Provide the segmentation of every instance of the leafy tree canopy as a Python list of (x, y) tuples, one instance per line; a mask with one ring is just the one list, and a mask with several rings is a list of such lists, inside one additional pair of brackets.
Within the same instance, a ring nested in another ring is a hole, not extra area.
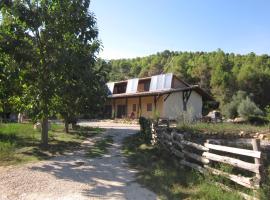
[[(72, 1), (68, 0), (59, 1), (57, 0), (10, 0), (1, 2), (1, 7), (2, 20), (0, 26), (0, 62), (1, 70), (8, 73), (0, 73), (6, 80), (13, 81), (10, 77), (15, 74), (21, 88), (20, 93), (13, 94), (3, 98), (3, 99), (12, 97), (12, 102), (17, 103), (17, 108), (28, 111), (30, 116), (35, 120), (42, 120), (42, 140), (45, 145), (48, 141), (48, 118), (53, 115), (60, 112), (63, 116), (67, 118), (72, 115), (91, 110), (95, 111), (103, 102), (105, 94), (105, 90), (106, 74), (101, 67), (96, 66), (96, 55), (99, 51), (100, 43), (97, 38), (98, 32), (93, 14), (89, 12), (89, 0)], [(9, 88), (1, 82), (0, 87)], [(87, 107), (91, 107), (91, 109), (84, 109)], [(96, 96), (100, 97), (98, 100)]]

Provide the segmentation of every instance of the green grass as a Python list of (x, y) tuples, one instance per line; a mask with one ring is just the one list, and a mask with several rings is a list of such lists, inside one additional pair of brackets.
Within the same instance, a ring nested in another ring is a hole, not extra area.
[(112, 136), (107, 136), (102, 139), (97, 141), (91, 148), (89, 148), (86, 154), (86, 156), (91, 158), (100, 157), (107, 153), (108, 153), (108, 147), (110, 147), (113, 143), (113, 141)]
[(189, 169), (184, 168), (177, 164), (174, 158), (167, 152), (151, 145), (146, 145), (139, 133), (125, 139), (123, 147), (123, 153), (127, 156), (130, 166), (138, 170), (137, 181), (157, 194), (162, 199), (186, 199), (225, 200), (237, 200), (242, 198), (234, 192), (227, 192), (220, 189), (220, 187), (215, 186), (212, 181)]
[(36, 161), (40, 160), (47, 159), (53, 156), (62, 154), (68, 151), (72, 151), (80, 147), (81, 142), (87, 137), (93, 136), (101, 132), (103, 130), (96, 128), (86, 128), (82, 127), (75, 130), (71, 130), (70, 133), (64, 133), (64, 129), (63, 125), (52, 124), (51, 130), (49, 132), (49, 144), (47, 148), (43, 148), (40, 144), (41, 133), (38, 131), (33, 129), (33, 124), (24, 124), (8, 123), (6, 124), (0, 124), (0, 165), (10, 165), (23, 163), (32, 161)]
[(217, 134), (231, 134), (236, 135), (243, 131), (248, 134), (253, 134), (259, 132), (269, 132), (270, 130), (270, 126), (268, 125), (260, 126), (256, 126), (248, 124), (242, 124), (224, 123), (192, 123), (194, 124), (183, 125), (179, 125), (178, 124), (177, 129), (191, 132), (192, 133), (198, 133)]

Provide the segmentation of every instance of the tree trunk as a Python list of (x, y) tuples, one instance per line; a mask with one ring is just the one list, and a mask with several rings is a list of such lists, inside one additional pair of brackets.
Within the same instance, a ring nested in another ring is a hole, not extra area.
[(42, 128), (41, 137), (41, 141), (42, 145), (46, 147), (48, 144), (48, 118), (46, 117), (42, 119), (42, 123), (41, 124)]
[(67, 119), (63, 120), (65, 121), (65, 132), (68, 133), (69, 133), (69, 124)]

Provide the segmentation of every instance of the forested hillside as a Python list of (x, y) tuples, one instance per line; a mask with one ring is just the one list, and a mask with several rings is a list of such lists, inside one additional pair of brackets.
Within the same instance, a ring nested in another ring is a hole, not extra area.
[(230, 53), (225, 53), (221, 50), (207, 53), (205, 52), (176, 52), (166, 50), (166, 51), (145, 57), (130, 59), (111, 60), (109, 63), (112, 69), (110, 75), (110, 81), (126, 79), (133, 77), (143, 77), (168, 72), (173, 72), (175, 75), (191, 84), (197, 84), (213, 95), (221, 104), (221, 107), (232, 100), (232, 96), (240, 90), (244, 91), (259, 105), (262, 110), (270, 103), (270, 55), (257, 55), (253, 53), (242, 55)]

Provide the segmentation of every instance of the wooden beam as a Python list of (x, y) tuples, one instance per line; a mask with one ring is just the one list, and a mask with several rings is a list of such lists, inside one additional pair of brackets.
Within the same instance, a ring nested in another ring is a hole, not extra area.
[(184, 147), (181, 143), (175, 140), (172, 140), (172, 143), (177, 145), (180, 149), (183, 149)]
[(242, 176), (230, 174), (226, 172), (221, 171), (210, 167), (206, 165), (203, 167), (206, 168), (210, 172), (216, 175), (222, 176), (229, 179), (234, 182), (245, 187), (252, 189), (257, 189), (259, 188), (259, 184), (258, 184), (253, 181), (253, 178), (250, 178)]
[(164, 103), (167, 99), (171, 94), (172, 93), (170, 93), (164, 98)]
[(208, 159), (214, 161), (220, 162), (232, 165), (232, 166), (248, 170), (249, 171), (256, 173), (260, 173), (259, 172), (260, 165), (258, 164), (249, 163), (241, 160), (225, 156), (223, 156), (207, 152), (204, 152), (202, 155)]
[(128, 117), (128, 98), (126, 98), (126, 117)]
[(183, 153), (190, 158), (191, 158), (204, 164), (208, 164), (210, 162), (209, 159), (205, 158), (205, 157), (198, 155), (194, 153), (191, 153), (187, 151), (183, 150)]
[(201, 166), (197, 164), (191, 163), (185, 160), (181, 160), (180, 163), (184, 165), (192, 168), (202, 173), (205, 173), (206, 171), (206, 169), (205, 169)]
[(139, 117), (141, 117), (142, 110), (141, 112), (142, 109), (141, 108), (141, 97), (139, 97)]
[(254, 196), (251, 196), (245, 193), (238, 191), (236, 191), (221, 183), (217, 183), (216, 181), (215, 185), (222, 188), (223, 190), (231, 192), (236, 192), (240, 195), (246, 200), (260, 200)]
[[(210, 142), (214, 144), (225, 145), (238, 145), (238, 146), (242, 145), (246, 147), (248, 147), (246, 146), (252, 147), (252, 139), (248, 138), (242, 138), (238, 139), (232, 139), (234, 140), (230, 139), (209, 139), (209, 143)], [(261, 140), (260, 143), (260, 148), (263, 149), (270, 149), (270, 142), (265, 140)]]
[[(260, 140), (258, 139), (253, 139), (252, 142), (253, 150), (257, 152), (260, 151)], [(261, 163), (261, 162), (260, 158), (256, 157), (254, 158), (255, 164), (256, 164), (260, 165)], [(261, 180), (261, 175), (260, 173), (256, 173), (256, 177), (260, 180)]]
[(174, 155), (175, 155), (180, 158), (184, 158), (184, 154), (185, 153), (181, 152), (173, 147), (171, 149)]
[(156, 112), (157, 99), (157, 97), (156, 96), (152, 97), (154, 98), (154, 109)]
[(251, 156), (249, 157), (259, 158), (261, 157), (261, 153), (260, 151), (252, 150), (243, 149), (239, 148), (225, 146), (219, 145), (217, 145), (206, 143), (205, 142), (204, 146), (210, 149), (232, 153), (240, 155)]
[(115, 119), (116, 114), (116, 110), (115, 99), (113, 99), (113, 116), (111, 116)]
[(188, 141), (184, 140), (182, 140), (181, 143), (185, 145), (187, 145), (202, 151), (207, 151), (210, 149), (202, 145)]
[(187, 109), (187, 103), (190, 97), (192, 90), (184, 90), (182, 94), (183, 106), (183, 111), (186, 111)]

